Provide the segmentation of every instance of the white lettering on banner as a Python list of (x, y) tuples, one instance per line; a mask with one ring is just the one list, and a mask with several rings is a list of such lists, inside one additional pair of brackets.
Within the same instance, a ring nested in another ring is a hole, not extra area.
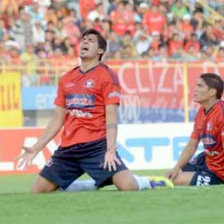
[(141, 81), (140, 77), (141, 78), (140, 72), (139, 63), (135, 63), (135, 72), (136, 82), (139, 92), (143, 93), (146, 92), (150, 92), (150, 88), (148, 87), (143, 87)]
[(14, 163), (12, 162), (0, 162), (0, 171), (13, 171), (14, 169)]
[(131, 63), (126, 63), (122, 64), (120, 69), (119, 70), (119, 74), (118, 72), (120, 84), (125, 91), (129, 94), (133, 94), (137, 93), (137, 92), (136, 88), (132, 88), (132, 89), (127, 86), (125, 81), (124, 80), (124, 76), (125, 72), (124, 71), (128, 68), (133, 68), (133, 64)]
[(171, 93), (172, 91), (173, 90), (169, 88), (165, 88), (165, 79), (168, 73), (168, 68), (166, 65), (162, 70), (159, 81), (157, 89), (158, 92), (163, 93)]
[(155, 86), (155, 75), (154, 75), (152, 62), (149, 62), (148, 65), (148, 70), (149, 78), (151, 85), (152, 92), (155, 92), (156, 87)]
[(181, 65), (179, 63), (176, 67), (175, 65), (175, 71), (173, 75), (173, 84), (174, 90), (173, 88), (174, 93), (177, 93), (178, 91), (178, 86), (182, 86), (181, 87), (183, 86), (183, 69)]
[[(157, 68), (152, 66), (152, 63), (148, 63), (148, 73), (147, 71), (148, 79), (148, 83), (143, 83), (143, 81), (141, 78), (141, 70), (140, 66), (142, 65), (137, 62), (135, 63), (131, 63), (127, 62), (128, 63), (123, 63), (118, 71), (118, 75), (120, 83), (124, 91), (128, 94), (147, 93), (147, 92), (168, 93), (177, 93), (178, 91), (178, 86), (182, 86), (183, 84), (183, 69), (182, 64), (177, 64), (173, 67), (173, 71), (171, 74), (170, 67), (166, 63), (158, 67), (160, 70), (159, 78), (157, 86), (156, 85), (155, 80), (155, 76), (159, 74), (155, 74), (156, 70), (153, 70)], [(133, 75), (134, 83), (136, 83), (136, 87), (130, 87), (125, 80), (125, 75), (130, 75), (125, 72), (128, 69), (132, 69), (133, 71)], [(168, 86), (166, 86), (169, 82), (166, 81), (170, 79), (172, 79), (172, 85)], [(144, 84), (145, 86), (142, 85)]]
[[(36, 105), (36, 109), (47, 109), (51, 108), (53, 105), (54, 100), (56, 96), (56, 91), (52, 90), (52, 92), (48, 94), (37, 94), (36, 97), (35, 101)], [(52, 106), (50, 106), (51, 104)]]
[(119, 108), (119, 112), (120, 118), (122, 123), (129, 121), (129, 120), (138, 121), (140, 117), (141, 103), (142, 105), (141, 101), (142, 99), (138, 96), (134, 95), (134, 96), (127, 95), (123, 95), (122, 97), (121, 104)]

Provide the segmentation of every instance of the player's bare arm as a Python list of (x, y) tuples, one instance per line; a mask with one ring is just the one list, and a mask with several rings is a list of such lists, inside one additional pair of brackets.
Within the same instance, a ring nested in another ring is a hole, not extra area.
[(178, 162), (177, 163), (174, 168), (166, 173), (166, 177), (172, 180), (174, 180), (177, 176), (179, 172), (182, 168), (191, 158), (195, 153), (197, 149), (198, 143), (199, 141), (197, 139), (193, 139), (191, 138), (183, 151)]
[(25, 151), (21, 156), (16, 159), (20, 159), (20, 161), (18, 165), (18, 167), (24, 166), (31, 165), (33, 160), (36, 156), (51, 139), (59, 132), (63, 125), (65, 116), (65, 108), (61, 107), (57, 107), (51, 120), (48, 125), (43, 134), (39, 139), (36, 144), (35, 144), (31, 147), (23, 147), (23, 148)]
[(117, 133), (117, 121), (118, 123), (117, 113), (118, 105), (107, 105), (106, 108), (106, 127), (107, 137), (106, 135), (107, 141), (107, 151), (105, 155), (105, 159), (104, 166), (105, 169), (108, 168), (110, 172), (113, 168), (113, 170), (116, 170), (116, 166), (121, 164), (119, 160), (116, 155), (116, 151), (117, 147), (116, 145)]

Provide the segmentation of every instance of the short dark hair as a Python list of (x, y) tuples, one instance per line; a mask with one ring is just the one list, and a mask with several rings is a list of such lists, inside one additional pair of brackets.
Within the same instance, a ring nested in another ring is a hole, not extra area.
[[(86, 35), (93, 34), (97, 36), (98, 44), (99, 48), (104, 50), (104, 52), (106, 51), (107, 43), (106, 39), (96, 30), (92, 28), (91, 28), (87, 30), (82, 34), (82, 38), (84, 38)], [(104, 53), (103, 53), (99, 56), (99, 60), (101, 61), (102, 57)]]
[(203, 79), (203, 80), (209, 88), (214, 88), (216, 91), (216, 97), (217, 99), (221, 99), (223, 92), (223, 84), (224, 86), (222, 78), (218, 75), (214, 73), (204, 73), (202, 74), (201, 74), (200, 78)]

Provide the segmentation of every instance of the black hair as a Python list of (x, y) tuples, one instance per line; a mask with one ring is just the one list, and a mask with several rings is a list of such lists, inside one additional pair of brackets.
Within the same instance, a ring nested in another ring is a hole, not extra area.
[(204, 73), (202, 74), (201, 74), (200, 78), (204, 81), (209, 88), (214, 88), (216, 91), (216, 97), (217, 99), (221, 99), (223, 92), (223, 84), (224, 86), (222, 78), (218, 75), (214, 73)]

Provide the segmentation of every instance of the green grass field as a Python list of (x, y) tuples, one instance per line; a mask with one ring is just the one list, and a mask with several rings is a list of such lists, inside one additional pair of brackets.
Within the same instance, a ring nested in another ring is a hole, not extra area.
[[(35, 178), (33, 174), (23, 176), (4, 176), (0, 177), (0, 224), (69, 224), (73, 223), (78, 224), (224, 224), (224, 214), (223, 210), (224, 204), (224, 193), (223, 186), (206, 187), (202, 188), (188, 187), (169, 189), (151, 190), (139, 192), (119, 192), (113, 187), (108, 187), (104, 188), (99, 191), (89, 192), (67, 193), (57, 193), (37, 195), (32, 195), (29, 191)], [(134, 173), (145, 175), (152, 173), (160, 176), (163, 171), (142, 171)]]

